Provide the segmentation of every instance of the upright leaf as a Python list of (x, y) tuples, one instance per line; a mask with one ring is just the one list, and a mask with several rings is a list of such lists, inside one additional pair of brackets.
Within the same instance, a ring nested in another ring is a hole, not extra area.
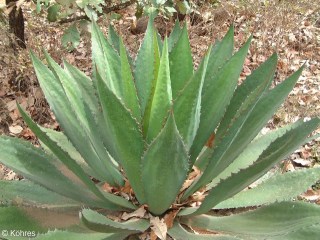
[(187, 26), (185, 25), (181, 33), (179, 38), (169, 54), (170, 66), (170, 74), (172, 90), (172, 95), (174, 100), (178, 95), (178, 94), (183, 88), (190, 79), (193, 74), (193, 63), (191, 49), (188, 37)]
[(185, 143), (188, 150), (192, 144), (195, 136), (198, 129), (200, 120), (201, 102), (201, 97), (203, 82), (207, 66), (208, 60), (208, 54), (200, 65), (199, 68), (184, 88), (181, 93), (173, 103), (174, 109), (175, 117), (178, 129)]
[(110, 44), (105, 38), (101, 31), (98, 27), (96, 23), (92, 23), (92, 56), (96, 69), (103, 80), (107, 85), (113, 92), (117, 97), (123, 99), (123, 90), (122, 81), (118, 81), (121, 79), (121, 62), (119, 54), (117, 52)]
[(156, 78), (154, 82), (154, 88), (151, 93), (150, 100), (147, 106), (148, 108), (144, 117), (144, 134), (146, 135), (146, 139), (148, 143), (152, 141), (158, 134), (162, 128), (172, 103), (172, 96), (170, 75), (169, 62), (167, 43), (167, 40), (165, 40), (158, 73)]
[(216, 147), (213, 152), (206, 169), (199, 180), (192, 185), (188, 190), (185, 195), (186, 196), (195, 191), (209, 182), (219, 174), (233, 162), (236, 157), (240, 154), (259, 132), (271, 117), (284, 100), (294, 86), (300, 75), (302, 68), (301, 68), (286, 80), (271, 90), (266, 91), (246, 117), (240, 129), (234, 129), (236, 135), (229, 134), (225, 136), (223, 140)]
[(232, 96), (237, 85), (238, 78), (240, 74), (244, 60), (250, 44), (250, 38), (248, 41), (227, 63), (225, 63), (229, 56), (231, 55), (233, 47), (233, 29), (231, 28), (221, 43), (214, 47), (210, 55), (205, 79), (203, 88), (201, 104), (202, 111), (201, 115), (199, 128), (191, 150), (191, 160), (193, 163), (203, 147), (211, 135), (218, 125)]
[(156, 72), (157, 70), (155, 66), (157, 56), (154, 55), (154, 53), (159, 50), (154, 48), (160, 44), (153, 42), (158, 40), (154, 36), (156, 35), (156, 31), (154, 27), (153, 20), (154, 19), (150, 18), (148, 24), (147, 30), (144, 39), (140, 48), (135, 62), (134, 77), (136, 84), (136, 86), (140, 103), (141, 110), (141, 114), (143, 117), (147, 104), (150, 97), (152, 87), (152, 83), (156, 76)]
[(135, 117), (139, 122), (141, 119), (140, 108), (137, 93), (135, 86), (130, 64), (127, 56), (125, 47), (122, 40), (120, 40), (120, 47), (119, 45), (121, 64), (121, 75), (123, 83), (123, 100), (124, 104), (131, 112), (134, 118)]
[(144, 144), (142, 134), (138, 124), (114, 93), (110, 90), (99, 76), (99, 73), (97, 76), (97, 84), (99, 96), (101, 103), (104, 117), (105, 127), (109, 129), (110, 133), (111, 142), (117, 158), (120, 162), (138, 199), (141, 204), (144, 203), (144, 194), (142, 189), (140, 175), (141, 177), (141, 171), (140, 167)]
[(178, 40), (181, 32), (180, 24), (178, 19), (177, 17), (174, 28), (173, 29), (168, 38), (168, 50), (170, 53), (172, 49)]
[(159, 215), (166, 211), (174, 201), (187, 175), (188, 169), (188, 154), (181, 137), (177, 129), (172, 113), (171, 113), (164, 127), (158, 136), (150, 145), (144, 155), (142, 161), (142, 181), (145, 192), (146, 200), (150, 211), (154, 214)]

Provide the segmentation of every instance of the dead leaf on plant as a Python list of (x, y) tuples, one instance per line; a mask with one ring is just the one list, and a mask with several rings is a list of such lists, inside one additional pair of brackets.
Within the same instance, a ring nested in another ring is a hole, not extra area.
[(122, 220), (127, 220), (134, 217), (138, 218), (142, 218), (144, 217), (146, 213), (145, 207), (144, 205), (142, 206), (133, 212), (131, 213), (126, 213), (125, 211), (121, 217)]
[(152, 233), (153, 232), (156, 236), (162, 240), (164, 240), (166, 239), (167, 231), (167, 226), (165, 222), (164, 223), (164, 219), (160, 219), (159, 217), (150, 216), (150, 221)]

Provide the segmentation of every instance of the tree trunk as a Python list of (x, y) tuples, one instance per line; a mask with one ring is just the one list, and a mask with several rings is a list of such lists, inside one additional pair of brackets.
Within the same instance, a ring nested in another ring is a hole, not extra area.
[[(9, 24), (10, 30), (14, 35), (15, 36), (17, 45), (21, 47), (22, 48), (26, 48), (24, 32), (24, 20), (23, 13), (21, 8), (17, 9), (17, 8), (15, 5), (16, 0), (6, 0), (6, 4), (7, 6), (10, 4), (14, 5), (13, 9), (12, 10), (9, 14)], [(15, 45), (16, 44), (12, 43), (12, 47), (15, 49), (16, 49)]]

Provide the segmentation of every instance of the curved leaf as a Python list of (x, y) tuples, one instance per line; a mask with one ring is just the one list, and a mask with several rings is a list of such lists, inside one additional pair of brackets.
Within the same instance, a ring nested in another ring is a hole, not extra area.
[(228, 216), (220, 217), (205, 215), (187, 218), (189, 217), (182, 218), (181, 222), (190, 226), (213, 231), (218, 231), (247, 239), (274, 239), (274, 237), (278, 237), (293, 233), (307, 227), (311, 227), (316, 224), (320, 224), (320, 207), (312, 204), (299, 202), (283, 202), (261, 207), (257, 209), (238, 214)]
[(256, 206), (278, 202), (282, 201), (291, 200), (308, 189), (310, 186), (320, 179), (320, 168), (315, 168), (311, 169), (307, 169), (290, 172), (283, 174), (278, 174), (268, 179), (261, 183), (255, 188), (244, 191), (237, 194), (233, 197), (227, 200), (222, 202), (215, 207), (216, 209), (227, 208), (234, 208), (241, 207)]
[(117, 222), (110, 219), (95, 211), (88, 209), (83, 209), (81, 212), (80, 217), (85, 226), (92, 230), (99, 232), (104, 232), (111, 233), (109, 232), (118, 233), (116, 232), (125, 233), (129, 233), (144, 232), (150, 225), (148, 221), (144, 219), (139, 219), (131, 220), (124, 222)]
[(176, 221), (173, 226), (173, 227), (168, 230), (168, 234), (175, 239), (180, 240), (178, 239), (189, 240), (241, 240), (241, 239), (236, 237), (219, 234), (194, 234), (187, 231), (178, 223)]
[(307, 136), (319, 126), (320, 120), (316, 118), (301, 124), (285, 133), (284, 135), (278, 138), (268, 146), (259, 157), (257, 161), (246, 169), (241, 170), (222, 181), (210, 191), (195, 214), (201, 214), (207, 212), (219, 203), (233, 196), (258, 179), (273, 167), (276, 163), (284, 158), (302, 144)]
[[(204, 80), (201, 104), (202, 111), (200, 124), (196, 139), (191, 149), (191, 160), (193, 163), (211, 134), (217, 126), (223, 114), (232, 94), (239, 76), (241, 69), (240, 70), (230, 65), (235, 65), (239, 68), (242, 67), (242, 62), (239, 58), (241, 54), (236, 57), (234, 56), (234, 60), (228, 64), (229, 67), (224, 66), (229, 58), (231, 58), (233, 50), (233, 37), (234, 31), (232, 26), (221, 42), (217, 42), (210, 52), (206, 74)], [(242, 51), (244, 55), (246, 50), (244, 47)], [(234, 70), (229, 73), (229, 68)], [(233, 79), (229, 77), (234, 74)]]
[(105, 205), (99, 200), (92, 193), (82, 186), (76, 184), (60, 172), (51, 162), (55, 162), (52, 156), (47, 154), (29, 143), (16, 138), (12, 138), (4, 136), (0, 138), (0, 148), (1, 152), (0, 158), (0, 162), (27, 178), (40, 185), (52, 191), (77, 201), (85, 203), (91, 206), (95, 206), (100, 207)]
[(23, 111), (18, 104), (18, 108), (23, 118), (26, 122), (30, 128), (39, 138), (57, 157), (71, 171), (86, 185), (88, 189), (92, 192), (98, 197), (105, 202), (107, 208), (121, 209), (122, 207), (132, 209), (136, 208), (125, 199), (106, 192), (102, 193), (96, 186), (90, 178), (86, 174), (83, 169), (79, 166), (75, 160), (71, 158), (69, 154), (59, 147), (57, 143), (48, 137), (45, 132), (43, 132), (37, 124)]
[(1, 180), (0, 183), (1, 194), (0, 197), (0, 205), (8, 205), (17, 204), (20, 206), (34, 206), (49, 209), (61, 209), (80, 208), (81, 204), (70, 199), (62, 196), (54, 192), (48, 190), (32, 182), (27, 180), (17, 181), (5, 181)]

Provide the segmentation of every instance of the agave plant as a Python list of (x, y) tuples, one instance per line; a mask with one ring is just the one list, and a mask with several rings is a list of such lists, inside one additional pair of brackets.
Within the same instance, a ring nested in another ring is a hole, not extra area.
[[(320, 207), (314, 204), (296, 201), (296, 196), (305, 190), (320, 178), (320, 168), (284, 173), (272, 168), (299, 146), (315, 138), (307, 136), (319, 126), (320, 119), (316, 118), (306, 122), (300, 121), (262, 135), (260, 131), (283, 102), (299, 78), (302, 68), (275, 87), (271, 87), (277, 63), (277, 55), (273, 55), (259, 67), (238, 86), (238, 80), (249, 46), (251, 38), (235, 53), (232, 26), (222, 40), (210, 47), (195, 71), (193, 63), (187, 29), (176, 24), (170, 36), (162, 41), (150, 19), (146, 34), (135, 61), (130, 58), (122, 40), (110, 26), (107, 39), (94, 22), (92, 26), (92, 46), (93, 70), (92, 79), (65, 61), (63, 69), (46, 53), (48, 68), (31, 52), (32, 61), (40, 84), (61, 128), (61, 132), (39, 126), (18, 106), (23, 119), (41, 142), (41, 147), (36, 147), (29, 143), (16, 138), (1, 136), (0, 141), (0, 162), (28, 179), (20, 181), (0, 181), (1, 189), (0, 226), (3, 237), (16, 239), (17, 235), (11, 234), (9, 230), (31, 231), (37, 239), (123, 239), (150, 233), (153, 237), (180, 239), (316, 239), (320, 231)], [(248, 190), (244, 189), (262, 177), (258, 186)]]

